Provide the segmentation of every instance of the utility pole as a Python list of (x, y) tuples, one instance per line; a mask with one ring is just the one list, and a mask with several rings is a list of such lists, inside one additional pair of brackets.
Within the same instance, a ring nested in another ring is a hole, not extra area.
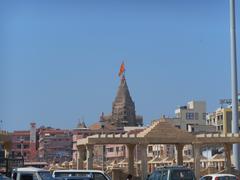
[[(231, 79), (232, 99), (232, 133), (239, 133), (238, 113), (238, 96), (237, 77), (237, 62), (236, 43), (236, 36), (235, 17), (235, 0), (230, 0), (230, 30), (231, 52)], [(234, 165), (237, 170), (240, 170), (239, 163), (239, 144), (233, 144), (233, 160)]]
[(20, 141), (21, 145), (20, 143), (21, 147), (21, 156), (23, 159), (24, 155), (23, 151), (24, 145), (23, 147), (24, 139), (21, 137)]
[[(106, 147), (103, 143), (102, 148), (102, 171), (106, 170), (105, 169), (105, 164), (106, 156), (105, 158), (106, 154), (106, 151), (105, 153), (106, 149)], [(101, 118), (100, 125), (101, 123), (101, 130), (102, 132), (101, 133), (103, 136), (104, 132), (105, 124), (103, 118), (103, 112), (100, 118)]]

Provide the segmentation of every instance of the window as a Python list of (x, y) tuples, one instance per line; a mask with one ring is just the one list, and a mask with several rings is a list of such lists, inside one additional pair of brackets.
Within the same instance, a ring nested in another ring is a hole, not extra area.
[(29, 141), (30, 140), (30, 136), (25, 136), (24, 139), (25, 141)]
[(192, 127), (191, 132), (194, 132), (194, 127)]
[(114, 148), (112, 147), (113, 148), (108, 148), (108, 152), (114, 152)]
[(194, 113), (186, 113), (186, 119), (189, 120), (193, 120), (194, 118)]
[[(40, 172), (38, 173), (42, 179), (47, 180), (53, 180), (52, 175), (48, 172)], [(37, 178), (37, 177), (36, 176), (36, 178)]]
[(202, 113), (202, 117), (203, 115), (202, 119), (205, 120), (206, 120), (206, 117), (207, 113)]
[(94, 180), (106, 180), (106, 179), (103, 174), (99, 173), (94, 173)]
[(221, 125), (220, 128), (220, 130), (223, 130), (223, 125)]
[(20, 179), (21, 180), (33, 180), (33, 174), (21, 174)]
[(212, 180), (212, 177), (210, 176), (206, 176), (202, 178), (200, 179), (202, 180)]
[(157, 180), (161, 178), (161, 171), (156, 171), (153, 173), (152, 174), (149, 178), (149, 180)]
[(167, 180), (168, 178), (168, 171), (166, 170), (165, 169), (162, 173), (162, 180)]
[(152, 146), (148, 146), (148, 152), (152, 152), (153, 151), (153, 147)]
[(171, 173), (171, 180), (172, 180), (187, 179), (185, 180), (190, 179), (194, 179), (193, 176), (194, 178), (193, 172), (189, 170), (182, 170), (178, 169), (180, 170), (173, 170)]

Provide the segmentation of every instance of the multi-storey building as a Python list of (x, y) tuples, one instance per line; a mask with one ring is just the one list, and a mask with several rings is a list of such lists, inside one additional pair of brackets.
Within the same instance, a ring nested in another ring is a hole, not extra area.
[[(229, 133), (231, 132), (232, 122), (232, 109), (229, 105), (229, 107), (224, 107), (218, 108), (215, 112), (211, 113), (208, 114), (207, 119), (207, 123), (208, 125), (212, 125), (216, 127), (216, 131), (225, 133)], [(240, 107), (239, 105), (238, 109), (239, 125), (240, 123)]]
[(30, 130), (20, 131), (14, 131), (12, 134), (12, 145), (11, 154), (13, 157), (17, 157), (21, 158), (23, 157), (25, 161), (32, 161), (36, 160), (37, 156), (37, 152), (36, 133), (36, 124), (34, 123), (29, 124), (31, 125)]
[(35, 123), (30, 123), (30, 130), (18, 131), (14, 131), (11, 136), (12, 144), (10, 155), (16, 158), (24, 158), (24, 162), (43, 161), (53, 161), (61, 162), (67, 160), (72, 160), (72, 130), (65, 130), (50, 128), (41, 127), (37, 129)]
[(203, 101), (189, 101), (186, 106), (181, 106), (175, 110), (175, 112), (176, 118), (170, 120), (178, 127), (186, 130), (187, 130), (189, 125), (206, 125), (206, 114), (207, 116), (206, 109), (206, 103)]
[(72, 134), (71, 130), (65, 130), (50, 128), (43, 128), (43, 127), (39, 129), (39, 143), (38, 154), (39, 160), (43, 160), (48, 162), (52, 162), (52, 161), (56, 162), (60, 162), (69, 161), (72, 159)]
[[(192, 133), (201, 129), (202, 131), (203, 127), (202, 129), (203, 125), (207, 130), (206, 123), (206, 114), (207, 116), (206, 109), (206, 103), (203, 101), (191, 101), (186, 104), (188, 105), (181, 106), (175, 110), (175, 117), (172, 118), (164, 117), (163, 118), (172, 123), (177, 127), (187, 131), (192, 132)], [(174, 158), (176, 153), (175, 154), (176, 150), (173, 145), (150, 145), (153, 147), (149, 147), (152, 151), (152, 155), (155, 155), (163, 157), (170, 157)], [(188, 145), (183, 148), (184, 155), (192, 155), (192, 147)]]

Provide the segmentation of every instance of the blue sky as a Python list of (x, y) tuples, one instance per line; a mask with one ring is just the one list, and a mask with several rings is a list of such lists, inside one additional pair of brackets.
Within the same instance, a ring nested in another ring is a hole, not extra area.
[[(143, 115), (145, 124), (149, 124), (151, 120), (156, 119), (163, 115), (173, 116), (175, 108), (180, 105), (184, 105), (191, 100), (206, 100), (208, 112), (214, 111), (219, 105), (219, 98), (231, 98), (230, 79), (230, 70), (229, 7), (228, 0), (163, 0), (159, 1), (155, 0), (88, 0), (74, 1), (68, 0), (36, 1), (4, 1), (0, 1), (0, 81), (1, 85), (0, 102), (0, 118), (3, 122), (1, 128), (9, 130), (16, 130), (29, 129), (29, 122), (36, 122), (38, 126), (43, 125), (58, 128), (75, 128), (79, 118), (84, 118), (88, 125), (99, 120), (100, 113), (110, 114), (113, 101), (120, 81), (117, 75), (121, 63), (124, 59), (126, 66), (126, 77), (132, 98), (135, 102), (137, 114)], [(239, 33), (240, 25), (238, 8), (237, 13), (237, 40), (239, 48)], [(235, 6), (239, 7), (239, 1)]]

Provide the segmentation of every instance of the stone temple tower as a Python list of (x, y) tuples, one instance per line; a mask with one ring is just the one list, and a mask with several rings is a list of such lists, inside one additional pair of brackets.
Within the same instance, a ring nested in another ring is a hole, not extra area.
[(112, 113), (109, 115), (104, 115), (104, 113), (103, 112), (100, 118), (100, 122), (102, 125), (102, 127), (106, 127), (104, 126), (109, 125), (119, 128), (118, 127), (122, 128), (126, 126), (142, 126), (143, 124), (143, 117), (136, 114), (135, 108), (135, 104), (132, 99), (130, 95), (125, 76), (125, 68), (124, 61), (121, 65), (118, 76), (119, 75), (121, 78), (120, 85), (119, 85), (116, 97), (112, 104)]
[(123, 76), (121, 80), (120, 86), (118, 88), (117, 95), (112, 105), (112, 123), (118, 126), (137, 126), (138, 124), (136, 121), (135, 105), (134, 102), (133, 102), (128, 89), (127, 82), (124, 76)]
[(143, 122), (143, 120), (141, 116), (136, 116), (135, 107), (135, 105), (130, 95), (126, 80), (125, 76), (122, 76), (120, 85), (118, 88), (117, 94), (114, 101), (112, 105), (112, 111), (111, 124), (112, 124), (118, 127), (131, 126), (142, 126)]

